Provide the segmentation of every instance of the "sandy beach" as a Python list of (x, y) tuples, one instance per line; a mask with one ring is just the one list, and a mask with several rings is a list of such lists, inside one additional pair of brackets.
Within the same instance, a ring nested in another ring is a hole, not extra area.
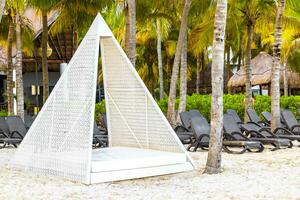
[(223, 173), (215, 175), (202, 174), (206, 162), (207, 152), (202, 152), (190, 153), (195, 160), (198, 167), (197, 171), (183, 173), (163, 176), (116, 182), (92, 185), (89, 186), (55, 177), (43, 176), (11, 169), (8, 164), (10, 158), (15, 151), (15, 148), (10, 148), (0, 149), (0, 200), (63, 200), (70, 199), (74, 200), (103, 199), (153, 199), (157, 199), (161, 200), (170, 199), (228, 199), (232, 200), (239, 199), (300, 199), (300, 147), (294, 145), (294, 148), (280, 150), (273, 152), (267, 149), (262, 153), (246, 153), (242, 155), (223, 154)]

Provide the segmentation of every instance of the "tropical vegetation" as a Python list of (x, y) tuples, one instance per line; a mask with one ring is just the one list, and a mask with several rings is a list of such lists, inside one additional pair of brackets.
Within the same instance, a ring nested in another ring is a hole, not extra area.
[[(221, 166), (221, 146), (223, 109), (235, 108), (241, 116), (246, 108), (254, 107), (260, 111), (264, 109), (272, 111), (272, 125), (273, 129), (280, 121), (280, 106), (291, 108), (296, 104), (292, 102), (299, 97), (280, 97), (280, 73), (283, 66), (284, 84), (284, 96), (288, 95), (286, 72), (290, 69), (300, 73), (300, 7), (299, 0), (193, 0), (147, 0), (143, 1), (131, 0), (0, 0), (0, 42), (7, 50), (7, 65), (6, 69), (7, 81), (6, 87), (7, 111), (8, 115), (13, 115), (13, 70), (16, 70), (17, 114), (24, 118), (24, 97), (22, 71), (22, 54), (37, 54), (32, 47), (33, 39), (32, 26), (24, 14), (27, 8), (33, 8), (37, 15), (41, 16), (42, 22), (41, 57), (42, 62), (43, 102), (47, 100), (49, 93), (49, 86), (47, 53), (49, 35), (72, 29), (76, 36), (76, 41), (80, 42), (97, 12), (101, 13), (105, 19), (153, 96), (158, 100), (170, 123), (174, 125), (179, 122), (177, 113), (194, 108), (199, 110), (212, 122), (210, 149), (206, 169), (207, 174), (220, 172)], [(250, 63), (252, 58), (262, 51), (273, 55), (272, 78), (272, 98), (259, 96), (253, 101), (251, 80), (252, 72)], [(236, 96), (226, 95), (223, 99), (224, 87), (224, 70), (240, 69), (244, 68), (246, 73), (245, 94)], [(211, 65), (211, 96), (200, 96), (200, 73), (205, 70)], [(52, 11), (58, 11), (59, 15), (55, 23), (49, 26), (48, 17)], [(95, 107), (97, 112), (103, 111), (102, 103)], [(13, 62), (13, 49), (16, 49), (16, 63)], [(102, 79), (101, 70), (99, 70), (99, 83)], [(189, 84), (196, 86), (189, 88)], [(265, 102), (272, 102), (271, 106)], [(291, 103), (287, 106), (284, 102)], [(261, 98), (265, 100), (259, 103)]]

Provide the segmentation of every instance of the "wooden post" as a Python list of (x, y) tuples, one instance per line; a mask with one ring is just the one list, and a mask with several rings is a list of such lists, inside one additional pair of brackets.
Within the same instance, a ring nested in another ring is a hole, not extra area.
[(259, 85), (259, 92), (261, 96), (262, 94), (262, 85)]

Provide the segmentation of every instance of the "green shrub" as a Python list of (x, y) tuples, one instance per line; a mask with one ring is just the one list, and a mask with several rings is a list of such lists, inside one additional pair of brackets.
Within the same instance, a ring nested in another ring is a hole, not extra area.
[(95, 106), (95, 118), (96, 122), (99, 122), (100, 117), (100, 113), (104, 113), (106, 112), (105, 105), (105, 100), (101, 100), (103, 101), (97, 103)]
[[(188, 111), (194, 109), (199, 110), (201, 114), (210, 120), (211, 99), (210, 95), (193, 94), (190, 96), (188, 95), (186, 100), (187, 102), (186, 108)], [(242, 120), (244, 117), (244, 94), (225, 94), (223, 100), (223, 109), (225, 113), (227, 109), (235, 109)], [(271, 112), (271, 100), (270, 96), (259, 95), (255, 97), (254, 104), (254, 108), (258, 114), (264, 111)], [(290, 96), (286, 97), (282, 96), (280, 101), (281, 108), (287, 108), (291, 110), (296, 114), (296, 110), (300, 107), (300, 96)], [(105, 113), (105, 102), (104, 100), (96, 104), (95, 111), (95, 117), (98, 122), (100, 113)], [(168, 99), (167, 97), (157, 102), (163, 113), (167, 113), (168, 103)], [(179, 103), (179, 98), (177, 98), (175, 108), (177, 111)], [(1, 116), (1, 111), (0, 114)]]
[(158, 104), (158, 105), (162, 111), (163, 113), (167, 113), (168, 103), (168, 98), (164, 97), (166, 98), (164, 98), (157, 102)]
[(287, 96), (289, 97), (284, 96), (282, 97), (281, 98), (280, 104), (281, 108), (285, 109), (289, 109), (293, 112), (296, 113), (297, 109), (300, 108), (300, 96)]
[(7, 116), (8, 116), (7, 112), (3, 110), (0, 110), (0, 117)]
[[(187, 110), (196, 109), (210, 121), (211, 95), (192, 94), (191, 96), (187, 96)], [(225, 113), (227, 109), (235, 109), (242, 120), (244, 117), (244, 94), (235, 94), (233, 95), (229, 94), (225, 94), (223, 100), (223, 109)], [(254, 108), (259, 115), (264, 111), (271, 112), (271, 100), (270, 96), (259, 95), (255, 97), (254, 104)], [(291, 110), (296, 114), (296, 110), (300, 107), (300, 96), (290, 96), (286, 97), (281, 97), (280, 102), (281, 108), (287, 108)], [(163, 112), (167, 113), (168, 99), (166, 98), (158, 102), (158, 104)], [(179, 99), (176, 99), (176, 105), (178, 105)]]
[[(270, 96), (260, 95), (259, 95), (255, 97), (254, 104), (254, 108), (259, 115), (261, 115), (261, 113), (261, 112), (266, 111), (271, 112), (271, 100)], [(263, 116), (259, 116), (261, 117)]]
[(227, 110), (228, 109), (232, 109), (236, 110), (240, 118), (243, 119), (244, 117), (244, 110), (245, 112), (244, 105), (244, 95), (240, 94), (233, 95), (227, 94), (225, 94), (223, 100), (223, 109), (225, 113)]

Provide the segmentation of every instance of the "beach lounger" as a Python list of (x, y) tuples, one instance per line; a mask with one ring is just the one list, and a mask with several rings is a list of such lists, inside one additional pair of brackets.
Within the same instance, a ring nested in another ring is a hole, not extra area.
[(108, 136), (105, 132), (101, 132), (99, 128), (96, 123), (95, 121), (94, 125), (93, 136), (93, 146), (96, 147), (107, 147), (108, 145)]
[[(272, 116), (270, 112), (265, 111), (261, 113), (266, 122), (268, 122), (268, 124), (271, 124)], [(281, 120), (279, 128), (285, 128), (285, 125), (284, 125), (282, 117), (280, 117)]]
[(24, 118), (24, 122), (26, 126), (27, 129), (29, 129), (34, 121), (36, 117), (36, 116), (25, 115)]
[(261, 113), (266, 123), (271, 124), (272, 116), (270, 112), (265, 111)]
[[(228, 109), (227, 112), (227, 114), (230, 114), (233, 118), (235, 122), (239, 125), (241, 125), (245, 123), (240, 119), (240, 118), (236, 111), (232, 109)], [(257, 124), (254, 122), (250, 121), (245, 124), (247, 124), (248, 123), (252, 123)]]
[(257, 125), (265, 128), (269, 128), (270, 126), (270, 124), (262, 121), (261, 120), (260, 118), (254, 109), (250, 108), (246, 110), (246, 112), (251, 122), (257, 124)]
[(249, 124), (245, 124), (241, 125), (241, 129), (249, 136), (251, 140), (255, 141), (259, 141), (264, 144), (270, 144), (274, 146), (274, 150), (280, 149), (282, 147), (286, 147), (290, 148), (294, 145), (293, 144), (290, 139), (282, 138), (279, 137), (279, 135), (277, 135), (271, 132), (270, 129), (266, 128), (263, 128), (255, 124), (251, 123)]
[(9, 137), (10, 131), (9, 133), (9, 128), (6, 122), (5, 117), (0, 117), (0, 139), (7, 138)]
[[(296, 141), (300, 140), (300, 137), (299, 136), (292, 133), (292, 132), (285, 128), (284, 124), (281, 121), (280, 126), (279, 126), (273, 131), (273, 135), (274, 133), (277, 137), (282, 138), (289, 139), (293, 141), (294, 140), (298, 140)], [(262, 113), (262, 114), (265, 120), (270, 124), (271, 122), (272, 117), (270, 112), (265, 111), (263, 112)]]
[[(8, 137), (4, 138), (1, 138), (0, 141), (3, 145), (2, 148), (6, 147), (8, 145), (12, 145), (16, 147), (17, 147), (17, 145), (21, 143), (27, 132), (27, 130), (26, 126), (23, 121), (19, 116), (9, 116), (5, 118), (5, 121), (7, 125), (9, 132)], [(4, 124), (3, 120), (2, 123)]]
[(178, 137), (183, 144), (191, 144), (194, 139), (194, 134), (192, 133), (191, 126), (191, 115), (190, 111), (180, 112), (179, 114), (181, 121), (181, 125), (176, 126), (174, 130), (176, 133)]
[(293, 111), (287, 110), (289, 109), (285, 109), (281, 111), (281, 115), (283, 120), (285, 124), (287, 129), (291, 131), (292, 133), (296, 135), (300, 135), (300, 126), (297, 120), (292, 112)]
[(248, 151), (253, 152), (262, 152), (264, 149), (264, 147), (261, 142), (257, 141), (253, 141), (244, 135), (243, 134), (242, 132), (232, 115), (228, 114), (224, 114), (223, 121), (224, 136), (225, 140), (232, 141), (236, 141), (240, 143), (244, 148), (244, 152), (248, 150)]
[(243, 124), (243, 123), (236, 111), (236, 110), (231, 109), (227, 109), (226, 113), (227, 112), (228, 115), (229, 113), (237, 124)]
[[(192, 117), (191, 122), (191, 126), (196, 138), (193, 143), (189, 145), (187, 149), (190, 151), (197, 151), (198, 148), (205, 150), (209, 148), (209, 140), (210, 126), (208, 122), (205, 117), (204, 117), (199, 113), (197, 113), (197, 115)], [(249, 147), (245, 146), (245, 142), (241, 141), (240, 141), (227, 140), (223, 141), (222, 146), (225, 152), (235, 154), (240, 154), (245, 152), (248, 148)], [(232, 148), (236, 149), (237, 147), (242, 149), (237, 151), (232, 149)]]
[(107, 118), (105, 113), (100, 113), (100, 126), (98, 126), (98, 127), (100, 131), (101, 132), (105, 132), (103, 133), (107, 134)]
[[(285, 138), (287, 137), (277, 138), (278, 137), (271, 139), (273, 138), (267, 138), (259, 133), (259, 130), (258, 133), (255, 131), (259, 126), (258, 130), (265, 129), (270, 131), (269, 128), (263, 128), (258, 125), (254, 122), (249, 122), (245, 124), (242, 123), (237, 123), (242, 120), (238, 120), (238, 122), (237, 121), (238, 116), (235, 111), (235, 113), (229, 112), (231, 116), (236, 116), (232, 118), (235, 121), (239, 128), (246, 132), (247, 134), (251, 136), (250, 140), (255, 141), (259, 141), (263, 144), (270, 144), (274, 146), (275, 147), (274, 150), (276, 150), (280, 148), (280, 146), (291, 146), (292, 144), (290, 140), (288, 139), (286, 140)], [(285, 133), (279, 132), (282, 134), (286, 135), (289, 133)], [(255, 129), (253, 132), (253, 127), (255, 127)], [(236, 127), (235, 129), (237, 131), (238, 131)], [(240, 129), (240, 133), (242, 133), (241, 131)], [(262, 133), (266, 134), (265, 132)]]
[(209, 146), (209, 138), (210, 126), (206, 119), (204, 117), (200, 116), (196, 117), (191, 118), (191, 127), (192, 131), (194, 134), (195, 140), (189, 145), (187, 149), (188, 151), (192, 151), (192, 147), (193, 149), (193, 151), (197, 151), (198, 148), (205, 149), (207, 149)]

